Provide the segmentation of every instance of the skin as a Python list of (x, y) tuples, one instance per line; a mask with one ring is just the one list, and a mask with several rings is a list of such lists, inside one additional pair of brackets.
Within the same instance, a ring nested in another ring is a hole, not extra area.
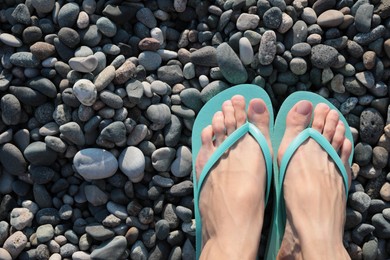
[[(203, 224), (202, 233), (203, 248), (200, 259), (256, 259), (264, 216), (264, 194), (266, 178), (264, 157), (258, 144), (248, 133), (228, 150), (213, 168), (204, 184), (200, 197), (200, 210)], [(284, 191), (287, 214), (287, 221), (285, 235), (278, 255), (278, 259), (349, 259), (342, 243), (346, 198), (342, 178), (333, 162), (316, 142), (309, 139), (293, 155), (287, 169), (284, 184)], [(242, 96), (236, 95), (222, 105), (222, 111), (215, 113), (211, 124), (201, 132), (202, 144), (196, 162), (196, 171), (198, 176), (211, 155), (226, 137), (248, 120), (259, 128), (266, 138), (271, 149), (269, 127), (269, 113), (264, 102), (260, 99), (250, 100), (248, 111), (245, 111), (245, 100)], [(339, 153), (350, 175), (348, 160), (352, 147), (350, 141), (344, 137), (345, 127), (339, 119), (337, 113), (324, 104), (319, 104), (314, 110), (313, 128), (322, 133)], [(291, 141), (309, 124), (313, 108), (309, 101), (300, 101), (290, 111), (286, 120), (286, 130), (277, 154), (279, 163)], [(303, 186), (302, 183), (311, 183)]]

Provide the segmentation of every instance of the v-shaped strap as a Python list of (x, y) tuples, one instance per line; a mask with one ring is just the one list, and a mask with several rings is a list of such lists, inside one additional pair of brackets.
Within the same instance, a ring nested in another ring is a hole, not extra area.
[(295, 152), (307, 139), (311, 138), (315, 140), (328, 154), (332, 159), (338, 168), (343, 178), (346, 195), (348, 194), (348, 177), (347, 172), (343, 163), (340, 157), (336, 151), (326, 138), (316, 130), (311, 128), (307, 128), (301, 132), (290, 144), (287, 149), (281, 161), (280, 168), (280, 178), (279, 183), (282, 184), (285, 176), (286, 169), (291, 158)]
[(269, 195), (272, 176), (272, 158), (269, 146), (266, 139), (259, 129), (256, 126), (249, 122), (247, 122), (237, 129), (225, 139), (219, 147), (215, 151), (210, 157), (203, 169), (201, 173), (198, 181), (194, 181), (195, 195), (194, 199), (195, 207), (196, 233), (196, 239), (197, 259), (199, 258), (200, 250), (202, 246), (202, 225), (199, 206), (199, 201), (201, 189), (203, 184), (215, 163), (217, 163), (223, 154), (231, 147), (242, 137), (247, 133), (251, 134), (255, 139), (258, 143), (262, 151), (264, 158), (266, 166), (266, 181), (265, 204), (267, 203)]

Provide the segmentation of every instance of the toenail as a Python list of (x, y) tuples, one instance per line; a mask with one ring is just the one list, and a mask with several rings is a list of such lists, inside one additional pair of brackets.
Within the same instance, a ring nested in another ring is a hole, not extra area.
[(296, 110), (299, 114), (306, 115), (310, 113), (312, 109), (311, 103), (306, 101), (298, 103), (297, 110)]
[(253, 106), (254, 112), (259, 113), (263, 113), (265, 110), (265, 105), (261, 102), (254, 102)]

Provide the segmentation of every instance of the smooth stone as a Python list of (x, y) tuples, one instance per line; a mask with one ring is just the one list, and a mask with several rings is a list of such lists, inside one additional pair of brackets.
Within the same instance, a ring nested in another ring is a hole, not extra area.
[(91, 72), (95, 70), (98, 64), (98, 60), (97, 60), (96, 56), (92, 55), (85, 57), (74, 57), (69, 60), (69, 65), (73, 70), (85, 73), (87, 73)]
[(273, 6), (264, 13), (263, 20), (264, 26), (271, 29), (278, 29), (282, 23), (282, 10), (279, 8), (275, 6)]
[(97, 223), (91, 223), (85, 227), (85, 232), (89, 235), (94, 239), (98, 241), (104, 241), (113, 237), (114, 237), (114, 233), (112, 230), (105, 227), (104, 226)]
[(179, 218), (184, 222), (186, 223), (190, 223), (192, 220), (192, 211), (188, 208), (181, 206), (177, 206), (176, 209), (176, 213)]
[(67, 46), (71, 48), (75, 48), (80, 42), (80, 37), (77, 31), (71, 28), (65, 27), (64, 27), (60, 29), (58, 33), (58, 36), (61, 42), (65, 44)]
[(98, 45), (100, 42), (102, 38), (102, 34), (101, 33), (96, 25), (90, 25), (90, 26), (83, 30), (80, 30), (79, 32), (81, 40), (81, 44), (83, 44), (90, 47), (94, 47)]
[(169, 85), (174, 85), (178, 83), (181, 83), (184, 79), (183, 72), (181, 66), (174, 64), (175, 65), (170, 65), (162, 66), (157, 69), (157, 75), (158, 79), (165, 82)]
[(127, 139), (127, 145), (132, 146), (138, 145), (141, 141), (142, 142), (147, 135), (148, 133), (148, 129), (146, 125), (142, 124), (137, 124), (129, 135)]
[(136, 66), (132, 61), (128, 59), (115, 71), (115, 76), (114, 83), (118, 84), (122, 84), (129, 80), (131, 78), (136, 74)]
[(354, 158), (355, 156), (355, 160), (360, 166), (364, 166), (367, 165), (371, 162), (372, 156), (372, 151), (373, 151), (372, 147), (368, 144), (360, 142), (355, 146), (355, 153)]
[(137, 182), (141, 181), (144, 175), (145, 165), (145, 158), (141, 150), (138, 148), (134, 146), (129, 146), (123, 150), (118, 159), (119, 167), (124, 174), (133, 182)]
[(60, 126), (59, 129), (60, 132), (63, 136), (67, 140), (75, 144), (75, 145), (82, 146), (85, 144), (85, 138), (81, 128), (76, 122), (70, 122)]
[(143, 23), (146, 26), (151, 29), (157, 26), (157, 21), (152, 11), (148, 8), (142, 8), (137, 11), (136, 16), (139, 22)]
[(211, 67), (213, 67), (218, 66), (217, 57), (217, 53), (216, 48), (215, 48), (211, 46), (205, 46), (191, 53), (190, 56), (191, 62), (196, 65)]
[(372, 222), (372, 224), (375, 228), (374, 234), (379, 238), (387, 239), (390, 238), (390, 222), (384, 218), (382, 214), (380, 213), (378, 213), (373, 216), (371, 220)]
[(84, 178), (88, 180), (102, 179), (110, 177), (115, 174), (118, 168), (118, 162), (114, 155), (108, 151), (103, 149), (95, 148), (88, 148), (78, 151), (74, 157), (73, 162), (76, 171)]
[(355, 26), (358, 32), (366, 33), (370, 31), (371, 27), (371, 22), (374, 9), (374, 5), (368, 4), (364, 4), (360, 5), (356, 12), (354, 22), (355, 20)]
[(73, 253), (71, 257), (72, 257), (72, 260), (90, 260), (91, 258), (89, 254), (83, 251), (77, 251)]
[(16, 232), (9, 236), (2, 246), (3, 249), (7, 250), (12, 257), (12, 259), (16, 259), (23, 250), (27, 245), (28, 240), (26, 236), (23, 232), (19, 231), (16, 231)]
[(165, 125), (170, 122), (171, 116), (171, 111), (169, 107), (165, 104), (161, 103), (162, 104), (154, 104), (149, 106), (146, 111), (146, 114), (149, 120), (150, 120), (154, 123), (158, 124)]
[(76, 23), (80, 9), (79, 5), (77, 3), (71, 2), (72, 3), (67, 3), (62, 6), (58, 13), (58, 24), (61, 28), (63, 27), (67, 27), (72, 28), (75, 23)]
[(226, 43), (221, 43), (217, 48), (217, 59), (221, 72), (227, 81), (233, 84), (238, 84), (243, 83), (247, 80), (248, 76), (246, 71), (241, 61), (237, 55), (231, 47)]
[(276, 36), (275, 32), (271, 31), (266, 31), (262, 36), (260, 43), (258, 57), (259, 61), (261, 65), (268, 65), (272, 63), (275, 57), (276, 53)]
[(164, 134), (165, 144), (170, 147), (175, 147), (180, 140), (180, 139), (182, 128), (182, 126), (179, 118), (175, 115), (171, 115), (171, 120), (164, 128)]
[(111, 201), (109, 201), (106, 206), (108, 211), (112, 214), (119, 218), (120, 219), (125, 220), (128, 216), (128, 214), (125, 206), (115, 203)]
[(44, 140), (47, 146), (48, 147), (54, 151), (61, 153), (63, 153), (65, 152), (67, 148), (67, 144), (61, 139), (57, 137), (53, 136), (46, 136)]
[(350, 194), (348, 198), (349, 204), (351, 207), (361, 213), (364, 213), (368, 209), (370, 205), (371, 199), (366, 193), (362, 192), (355, 192), (351, 194)]
[(20, 51), (22, 52), (17, 52), (12, 54), (10, 57), (10, 61), (13, 65), (22, 67), (27, 68), (32, 68), (36, 67), (40, 64), (40, 60), (30, 52), (26, 52)]
[(182, 118), (187, 119), (191, 119), (195, 117), (195, 112), (192, 110), (184, 106), (180, 105), (172, 105), (171, 108), (172, 113)]
[(2, 248), (0, 248), (0, 259), (7, 260), (12, 260), (12, 256), (10, 254), (6, 249)]
[(336, 27), (340, 25), (344, 20), (344, 14), (341, 12), (337, 10), (327, 10), (319, 15), (317, 19), (317, 24), (321, 26), (322, 27)]
[(290, 30), (293, 26), (294, 22), (292, 18), (287, 14), (283, 12), (282, 15), (281, 19), (281, 23), (278, 29), (277, 28), (278, 32), (279, 32), (283, 34)]
[(388, 149), (387, 151), (384, 147), (376, 146), (373, 150), (373, 158), (372, 162), (374, 167), (378, 169), (382, 169), (385, 168), (388, 162), (389, 154)]
[(27, 146), (23, 153), (25, 157), (31, 164), (38, 165), (49, 166), (56, 161), (57, 157), (57, 153), (48, 147), (45, 143), (40, 141), (36, 141)]
[(390, 183), (386, 182), (387, 183), (384, 183), (380, 190), (380, 194), (382, 199), (385, 201), (390, 201)]
[(50, 98), (53, 98), (57, 96), (57, 89), (53, 82), (50, 80), (46, 78), (42, 77), (37, 77), (35, 78), (30, 80), (27, 85), (31, 88), (38, 91), (46, 96)]
[(182, 255), (183, 259), (194, 259), (196, 255), (195, 250), (192, 244), (189, 239), (186, 239), (182, 248)]
[(203, 105), (201, 98), (201, 95), (199, 90), (195, 88), (186, 88), (180, 92), (180, 98), (182, 103), (187, 107), (195, 111), (196, 112), (200, 111)]
[(97, 75), (93, 81), (93, 85), (94, 84), (97, 91), (101, 91), (107, 87), (114, 79), (116, 75), (116, 71), (114, 66), (110, 65), (105, 68)]
[(205, 87), (202, 89), (201, 94), (201, 100), (205, 103), (213, 97), (222, 91), (230, 87), (229, 86), (229, 85), (225, 83), (226, 82), (220, 80), (216, 80), (211, 82)]
[(39, 243), (45, 243), (49, 241), (53, 238), (54, 234), (54, 229), (52, 225), (50, 224), (44, 224), (46, 225), (42, 225), (37, 228), (36, 233), (37, 239)]
[(183, 181), (174, 185), (169, 189), (169, 193), (174, 196), (178, 196), (180, 197), (188, 195), (191, 193), (191, 189), (193, 189), (193, 185), (192, 182), (188, 181)]
[(242, 37), (239, 41), (239, 48), (240, 60), (242, 61), (243, 65), (247, 65), (251, 64), (254, 58), (254, 54), (252, 46), (250, 42), (247, 37)]
[(366, 87), (370, 89), (374, 87), (375, 83), (375, 79), (373, 74), (369, 71), (362, 71), (364, 72), (359, 72), (355, 74), (356, 79)]
[(31, 15), (27, 5), (20, 3), (14, 8), (11, 15), (13, 19), (15, 19), (16, 22), (26, 25), (30, 25), (31, 21)]
[(241, 13), (236, 22), (236, 28), (241, 31), (243, 31), (257, 28), (260, 20), (260, 17), (257, 15), (255, 14)]
[(357, 244), (362, 244), (362, 243), (366, 236), (373, 232), (375, 229), (375, 227), (371, 225), (364, 223), (363, 223), (359, 225), (352, 231), (352, 240)]
[(106, 90), (99, 92), (99, 97), (102, 102), (103, 102), (108, 106), (115, 109), (123, 109), (123, 101), (121, 97), (121, 96)]
[(98, 187), (95, 185), (85, 185), (84, 188), (85, 195), (88, 202), (92, 204), (94, 206), (99, 206), (104, 205), (107, 203), (108, 199), (108, 195)]
[(1, 33), (0, 36), (0, 41), (7, 45), (11, 47), (21, 47), (23, 44), (22, 40), (21, 40), (15, 36), (11, 34), (7, 33)]
[(10, 216), (10, 222), (11, 226), (15, 228), (17, 230), (22, 230), (27, 227), (29, 227), (33, 224), (32, 223), (34, 216), (32, 212), (26, 208), (15, 208), (11, 211)]
[(158, 221), (157, 221), (155, 226), (156, 236), (158, 239), (163, 240), (167, 238), (170, 232), (169, 224), (167, 220), (162, 219)]
[(183, 68), (183, 75), (185, 79), (191, 79), (195, 77), (196, 76), (195, 69), (195, 65), (193, 63), (189, 62), (185, 64)]
[(192, 166), (192, 155), (191, 151), (188, 147), (184, 146), (181, 146), (177, 149), (176, 154), (176, 159), (172, 162), (171, 169), (172, 174), (177, 177), (184, 177), (190, 174)]
[(73, 92), (76, 97), (83, 105), (87, 106), (91, 106), (96, 102), (97, 96), (97, 90), (95, 86), (90, 80), (86, 79), (80, 79), (76, 81), (76, 82), (73, 86)]
[(119, 121), (115, 121), (117, 122), (114, 122), (105, 127), (101, 132), (100, 136), (104, 139), (108, 141), (113, 142), (115, 143), (120, 142), (126, 139), (126, 128), (124, 123)]
[(100, 32), (104, 35), (108, 37), (113, 37), (115, 36), (117, 32), (117, 28), (116, 24), (106, 17), (101, 17), (96, 21), (96, 25)]
[(148, 251), (145, 246), (142, 242), (142, 241), (139, 240), (135, 242), (131, 248), (130, 252), (130, 256), (132, 259), (147, 260), (148, 258)]
[(122, 256), (126, 249), (127, 245), (127, 241), (125, 237), (123, 236), (116, 236), (106, 241), (105, 241), (93, 250), (90, 256), (92, 260), (97, 260), (114, 259), (118, 259)]
[(37, 12), (42, 13), (48, 13), (52, 11), (54, 7), (55, 4), (55, 0), (32, 0), (31, 3), (33, 7), (34, 7)]
[(362, 215), (360, 212), (353, 210), (349, 208), (347, 208), (346, 213), (346, 218), (345, 229), (347, 230), (355, 227), (362, 222)]
[(162, 60), (161, 56), (156, 52), (148, 51), (144, 51), (139, 54), (138, 59), (139, 64), (143, 66), (147, 71), (152, 71), (156, 70), (160, 67)]
[(1, 117), (4, 124), (9, 125), (17, 125), (19, 122), (21, 118), (22, 114), (22, 110), (21, 105), (19, 101), (14, 95), (10, 94), (6, 94), (1, 98), (0, 102), (1, 110)]
[(139, 81), (135, 79), (130, 79), (132, 80), (129, 80), (126, 86), (126, 92), (130, 102), (137, 104), (140, 102), (141, 97), (142, 97), (144, 92), (142, 83)]
[(364, 243), (362, 248), (363, 254), (363, 259), (372, 260), (373, 260), (377, 259), (378, 251), (378, 243), (376, 239), (372, 239), (374, 240), (370, 240)]

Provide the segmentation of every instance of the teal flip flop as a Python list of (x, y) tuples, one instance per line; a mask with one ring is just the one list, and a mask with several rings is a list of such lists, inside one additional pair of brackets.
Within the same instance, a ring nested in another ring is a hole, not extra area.
[(270, 116), (270, 132), (273, 132), (273, 123), (274, 121), (272, 103), (266, 91), (257, 85), (245, 84), (241, 84), (227, 89), (210, 99), (202, 108), (198, 114), (193, 126), (192, 135), (192, 153), (193, 175), (194, 199), (194, 204), (196, 227), (196, 259), (199, 259), (202, 246), (202, 222), (199, 207), (200, 192), (210, 170), (223, 154), (243, 136), (247, 133), (251, 134), (259, 144), (265, 158), (267, 173), (267, 177), (265, 197), (265, 203), (267, 203), (270, 189), (272, 174), (272, 159), (270, 151), (265, 138), (258, 128), (249, 122), (247, 122), (242, 126), (237, 129), (230, 135), (226, 139), (216, 150), (212, 155), (202, 171), (198, 181), (195, 167), (196, 159), (201, 146), (201, 132), (206, 126), (211, 125), (212, 119), (214, 115), (217, 111), (221, 111), (223, 102), (230, 99), (235, 95), (239, 94), (245, 97), (246, 103), (248, 108), (249, 101), (255, 98), (261, 98), (265, 103), (268, 109)]
[[(317, 131), (311, 128), (311, 124), (304, 130), (295, 138), (286, 151), (282, 159), (280, 167), (278, 166), (277, 159), (275, 155), (273, 165), (274, 169), (275, 195), (275, 206), (273, 214), (273, 220), (271, 224), (271, 233), (269, 237), (266, 255), (267, 260), (276, 259), (283, 237), (286, 221), (286, 214), (283, 193), (283, 183), (286, 169), (290, 159), (303, 142), (309, 138), (314, 139), (328, 154), (336, 164), (343, 178), (346, 195), (348, 195), (348, 176), (344, 166), (338, 154), (327, 140)], [(313, 104), (313, 108), (320, 103), (325, 103), (332, 109), (336, 110), (339, 114), (340, 120), (344, 123), (346, 130), (345, 135), (351, 142), (353, 148), (353, 137), (348, 124), (346, 120), (339, 110), (332, 104), (324, 98), (317, 94), (303, 91), (299, 91), (293, 93), (285, 100), (280, 109), (276, 118), (273, 134), (271, 136), (273, 151), (277, 152), (285, 132), (286, 126), (286, 118), (288, 113), (296, 103), (302, 100), (308, 100)], [(353, 149), (349, 158), (349, 164), (352, 165), (353, 153)]]

